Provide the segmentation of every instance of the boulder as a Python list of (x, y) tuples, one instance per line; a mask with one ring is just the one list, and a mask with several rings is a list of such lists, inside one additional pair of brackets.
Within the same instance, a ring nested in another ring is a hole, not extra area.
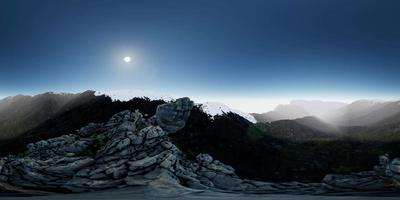
[(186, 121), (190, 115), (190, 112), (194, 105), (193, 100), (192, 102), (189, 98), (185, 97), (186, 98), (182, 98), (178, 99), (174, 102), (169, 103), (160, 105), (157, 108), (156, 115), (156, 120), (158, 125), (164, 130), (169, 133), (174, 133), (181, 129), (185, 126)]
[(196, 159), (199, 164), (203, 166), (206, 166), (210, 164), (213, 160), (212, 156), (211, 156), (207, 154), (200, 154), (196, 156)]
[(391, 172), (395, 174), (400, 174), (400, 158), (397, 158), (393, 159), (390, 163), (389, 167)]

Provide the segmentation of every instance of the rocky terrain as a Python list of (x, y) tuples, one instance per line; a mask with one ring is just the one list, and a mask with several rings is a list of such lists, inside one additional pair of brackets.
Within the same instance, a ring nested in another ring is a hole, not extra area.
[(360, 173), (346, 176), (336, 175), (327, 175), (322, 183), (301, 183), (297, 182), (277, 183), (255, 181), (239, 178), (232, 167), (224, 164), (207, 154), (198, 154), (194, 160), (189, 159), (171, 142), (169, 135), (185, 127), (186, 121), (189, 117), (194, 104), (189, 98), (182, 98), (173, 102), (159, 105), (154, 116), (143, 115), (139, 112), (127, 110), (114, 115), (107, 123), (91, 123), (76, 132), (26, 145), (28, 150), (21, 155), (11, 155), (0, 159), (0, 191), (37, 194), (41, 191), (62, 192), (82, 192), (133, 186), (147, 186), (159, 189), (175, 191), (189, 191), (198, 190), (249, 193), (322, 194), (347, 191), (392, 191), (399, 188), (400, 160), (396, 159), (392, 160), (382, 158), (381, 166), (375, 167), (375, 171)]

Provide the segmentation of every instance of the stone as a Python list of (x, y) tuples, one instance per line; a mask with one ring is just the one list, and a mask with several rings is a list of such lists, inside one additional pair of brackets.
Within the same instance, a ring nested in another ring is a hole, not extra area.
[(217, 174), (212, 180), (213, 184), (215, 184), (215, 186), (221, 189), (230, 190), (237, 190), (240, 186), (241, 182), (242, 184), (243, 182), (241, 179), (221, 174)]
[(133, 161), (128, 162), (129, 169), (133, 171), (138, 169), (150, 166), (156, 163), (157, 161), (157, 156), (153, 156), (155, 157), (147, 157), (143, 159), (139, 160)]
[(124, 138), (124, 139), (120, 141), (116, 147), (118, 150), (122, 150), (124, 149), (131, 144), (131, 140), (128, 138)]
[(211, 156), (207, 154), (200, 154), (196, 156), (196, 159), (199, 164), (203, 166), (206, 166), (210, 164), (213, 160), (212, 156)]
[(390, 163), (389, 167), (391, 172), (395, 174), (400, 174), (400, 158), (397, 158), (393, 159)]
[(332, 188), (338, 188), (342, 190), (353, 191), (359, 190), (363, 191), (364, 190), (376, 191), (380, 190), (384, 190), (388, 187), (384, 180), (377, 177), (370, 176), (362, 177), (354, 175), (328, 175), (324, 177), (323, 182), (324, 183), (328, 185)]
[(93, 123), (89, 123), (88, 125), (82, 128), (77, 131), (78, 135), (82, 136), (83, 137), (88, 137), (92, 135), (97, 132), (97, 130), (101, 129), (103, 125), (101, 124)]
[(146, 140), (150, 140), (156, 138), (161, 137), (165, 135), (166, 135), (162, 129), (158, 126), (150, 126), (145, 128), (144, 128), (139, 132), (142, 132), (145, 136)]
[[(168, 134), (173, 133), (184, 127), (194, 103), (188, 98), (182, 98), (172, 102), (158, 106), (156, 114), (152, 117), (146, 118), (137, 111), (123, 111), (112, 116), (109, 121), (103, 124), (91, 123), (80, 129), (74, 134), (69, 134), (33, 143), (28, 145), (28, 152), (26, 156), (10, 156), (0, 159), (0, 184), (5, 183), (17, 187), (27, 187), (35, 189), (66, 189), (72, 192), (81, 192), (137, 185), (145, 185), (157, 190), (172, 191), (178, 191), (176, 195), (183, 191), (191, 191), (187, 187), (199, 189), (207, 189), (232, 192), (236, 191), (255, 192), (269, 192), (273, 191), (298, 192), (305, 194), (314, 194), (322, 184), (303, 184), (293, 183), (287, 184), (263, 183), (240, 179), (231, 166), (226, 165), (207, 154), (199, 154), (194, 161), (189, 159), (170, 141)], [(333, 186), (338, 181), (326, 179), (326, 185), (332, 184), (331, 188), (338, 188)], [(369, 178), (372, 174), (355, 175)], [(373, 189), (379, 182), (368, 186)]]
[(174, 170), (172, 168), (172, 166), (176, 163), (177, 157), (175, 155), (171, 154), (169, 154), (165, 159), (165, 160), (160, 163), (160, 166), (166, 169)]
[(127, 173), (127, 171), (125, 165), (120, 165), (122, 166), (108, 168), (106, 171), (107, 176), (108, 175), (110, 175), (115, 179), (119, 179), (124, 177)]
[(152, 180), (144, 179), (143, 176), (127, 176), (125, 179), (126, 184), (130, 186), (143, 186), (148, 185), (148, 183)]
[(75, 174), (75, 172), (85, 167), (89, 166), (94, 163), (94, 160), (91, 158), (83, 158), (85, 159), (78, 160), (70, 163), (57, 165), (53, 165), (49, 167), (48, 167), (44, 170), (48, 173), (59, 174), (67, 175), (71, 175)]
[(161, 146), (166, 149), (170, 149), (174, 146), (173, 145), (171, 142), (167, 141), (163, 141), (162, 143), (161, 141)]
[(125, 121), (120, 125), (118, 126), (117, 131), (120, 132), (129, 132), (127, 131), (134, 132), (136, 130), (136, 126), (134, 122), (129, 121)]
[(180, 98), (173, 102), (160, 105), (157, 108), (156, 115), (156, 120), (158, 125), (164, 130), (169, 133), (174, 133), (183, 128), (190, 114), (191, 109), (193, 108), (194, 104), (189, 98), (185, 97), (186, 98)]

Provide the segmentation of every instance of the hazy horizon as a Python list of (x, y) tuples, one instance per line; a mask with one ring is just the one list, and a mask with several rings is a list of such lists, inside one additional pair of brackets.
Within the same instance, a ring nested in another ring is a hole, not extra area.
[(248, 112), (259, 110), (267, 111), (279, 102), (285, 102), (295, 99), (311, 99), (349, 101), (363, 98), (372, 99), (391, 99), (400, 96), (398, 88), (400, 69), (397, 65), (400, 61), (399, 41), (400, 27), (396, 25), (400, 15), (396, 8), (400, 8), (399, 1), (321, 1), (311, 0), (301, 1), (283, 0), (242, 2), (238, 0), (228, 1), (162, 1), (155, 3), (148, 1), (80, 1), (76, 0), (62, 1), (0, 1), (0, 26), (3, 30), (0, 35), (0, 96), (19, 94), (35, 94), (48, 91), (77, 92), (86, 90), (111, 91), (123, 89), (152, 91), (180, 96), (190, 96), (203, 100), (220, 101)]
[[(285, 105), (290, 104), (295, 101), (306, 101), (310, 102), (314, 101), (331, 102), (335, 102), (349, 104), (355, 101), (363, 100), (380, 101), (396, 101), (400, 98), (367, 98), (363, 97), (355, 98), (330, 99), (326, 98), (314, 98), (296, 97), (292, 98), (288, 97), (287, 98), (267, 97), (256, 96), (244, 98), (237, 98), (233, 97), (229, 98), (213, 97), (204, 97), (184, 95), (175, 95), (164, 93), (160, 93), (153, 91), (135, 90), (123, 89), (125, 90), (99, 91), (94, 90), (97, 95), (104, 94), (111, 97), (111, 98), (126, 101), (134, 97), (148, 97), (151, 99), (163, 99), (165, 100), (174, 99), (186, 96), (189, 97), (197, 103), (214, 102), (222, 103), (230, 107), (230, 108), (239, 110), (248, 113), (263, 113), (271, 111), (275, 109), (279, 105)], [(44, 91), (46, 92), (34, 93), (19, 93), (2, 96), (0, 94), (0, 100), (1, 100), (7, 97), (19, 95), (28, 95), (32, 96), (40, 94), (47, 92), (62, 93), (81, 93), (85, 91)]]

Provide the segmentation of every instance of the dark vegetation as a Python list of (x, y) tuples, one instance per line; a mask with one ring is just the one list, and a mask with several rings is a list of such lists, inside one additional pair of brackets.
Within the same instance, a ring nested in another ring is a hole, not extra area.
[[(35, 127), (20, 134), (21, 136), (0, 141), (0, 156), (8, 155), (10, 153), (20, 153), (24, 151), (24, 148), (28, 143), (72, 133), (91, 122), (100, 123), (106, 122), (113, 115), (124, 110), (138, 110), (142, 113), (150, 116), (155, 114), (156, 109), (158, 105), (164, 103), (164, 101), (160, 100), (153, 101), (147, 98), (134, 98), (129, 101), (124, 102), (118, 101), (113, 101), (110, 97), (104, 96), (95, 96), (93, 91), (90, 91), (83, 93), (84, 95), (80, 97), (80, 101), (74, 105), (63, 111), (59, 112), (43, 122), (36, 125)], [(24, 126), (24, 124), (20, 124), (20, 126)]]
[[(295, 180), (304, 182), (319, 181), (328, 173), (347, 173), (355, 171), (370, 170), (377, 161), (378, 156), (384, 153), (388, 153), (392, 156), (400, 156), (400, 142), (362, 142), (348, 139), (332, 140), (301, 141), (295, 142), (288, 139), (273, 137), (273, 133), (269, 132), (262, 128), (263, 124), (253, 124), (236, 114), (228, 113), (212, 118), (198, 107), (195, 107), (191, 114), (185, 128), (170, 136), (176, 145), (185, 153), (192, 158), (199, 153), (209, 153), (215, 158), (233, 166), (238, 174), (245, 178), (273, 181), (291, 181)], [(154, 114), (158, 105), (164, 103), (163, 101), (154, 101), (144, 98), (135, 98), (127, 102), (113, 101), (107, 96), (97, 96), (89, 92), (80, 103), (69, 107), (22, 134), (16, 138), (0, 142), (0, 154), (4, 156), (10, 153), (15, 154), (23, 152), (26, 144), (53, 137), (71, 133), (91, 122), (101, 123), (106, 121), (114, 114), (124, 110), (137, 110), (149, 116)], [(293, 134), (302, 134), (303, 128), (298, 128)], [(275, 128), (266, 130), (279, 132), (279, 128)]]
[[(199, 153), (208, 153), (227, 164), (232, 165), (240, 176), (253, 179), (276, 181), (296, 181), (310, 182), (321, 181), (326, 174), (333, 173), (347, 173), (372, 169), (373, 165), (377, 164), (378, 160), (378, 156), (388, 152), (392, 156), (400, 156), (400, 142), (362, 142), (348, 139), (328, 140), (318, 140), (298, 142), (287, 139), (281, 139), (274, 137), (258, 128), (259, 124), (254, 125), (236, 114), (228, 113), (222, 116), (217, 116), (213, 119), (197, 108), (192, 113), (186, 127), (171, 137), (180, 148), (192, 158)], [(298, 133), (303, 129), (298, 129), (294, 134)]]

